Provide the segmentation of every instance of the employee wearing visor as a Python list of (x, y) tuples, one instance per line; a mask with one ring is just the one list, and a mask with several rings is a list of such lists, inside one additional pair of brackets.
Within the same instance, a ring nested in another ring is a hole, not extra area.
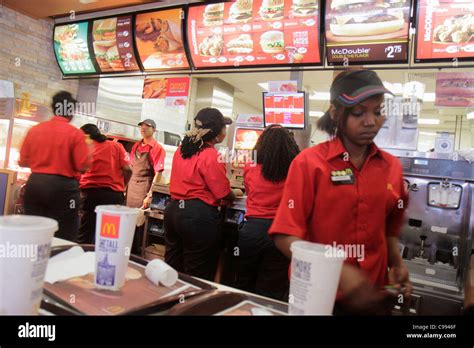
[(376, 305), (378, 300), (383, 300), (382, 292), (363, 291), (364, 288), (381, 290), (389, 283), (408, 295), (411, 289), (408, 272), (399, 253), (398, 238), (407, 201), (407, 194), (404, 189), (401, 163), (396, 158), (380, 149), (372, 142), (385, 121), (383, 109), (384, 94), (389, 92), (375, 72), (367, 70), (345, 71), (337, 76), (330, 89), (331, 107), (318, 122), (318, 127), (330, 135), (333, 139), (302, 151), (291, 164), (286, 182), (282, 200), (269, 232), (273, 237), (278, 248), (290, 258), (290, 246), (293, 241), (301, 240), (330, 245), (334, 243), (343, 247), (362, 250), (361, 255), (348, 255), (341, 275), (339, 299), (349, 301), (356, 307), (365, 308)]
[(152, 193), (152, 183), (159, 183), (163, 171), (166, 152), (163, 148), (153, 137), (156, 129), (156, 123), (150, 119), (146, 119), (138, 124), (143, 139), (133, 145), (130, 156), (131, 161), (132, 173), (127, 189), (127, 198), (126, 205), (130, 207), (141, 208), (148, 208), (151, 201)]
[(54, 236), (75, 242), (78, 234), (79, 220), (79, 186), (77, 178), (90, 167), (92, 158), (83, 132), (69, 123), (73, 117), (76, 105), (76, 101), (69, 92), (61, 91), (54, 95), (52, 105), (54, 115), (51, 120), (39, 124), (31, 128), (25, 138), (20, 151), (19, 166), (24, 167), (29, 167), (32, 173), (25, 187), (24, 200), (24, 214), (43, 216), (57, 220), (59, 228)]
[(176, 270), (201, 278), (214, 281), (220, 251), (219, 206), (222, 200), (231, 202), (235, 197), (226, 174), (226, 167), (214, 145), (222, 142), (226, 136), (226, 126), (232, 123), (231, 119), (223, 116), (221, 112), (214, 108), (206, 108), (199, 111), (194, 119), (194, 126), (192, 130), (186, 133), (181, 145), (176, 152), (173, 159), (170, 186), (171, 202), (166, 206), (164, 222), (166, 245), (165, 261)]

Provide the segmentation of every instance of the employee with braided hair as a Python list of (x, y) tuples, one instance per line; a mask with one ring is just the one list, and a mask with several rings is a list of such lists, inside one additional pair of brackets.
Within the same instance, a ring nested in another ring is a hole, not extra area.
[(170, 186), (171, 202), (166, 206), (164, 224), (166, 240), (166, 248), (165, 261), (176, 270), (190, 275), (213, 281), (216, 271), (220, 249), (219, 213), (218, 208), (222, 201), (230, 201), (234, 199), (237, 192), (232, 191), (226, 173), (225, 163), (219, 159), (219, 154), (213, 145), (223, 142), (226, 135), (226, 126), (232, 123), (231, 119), (223, 116), (221, 112), (214, 108), (204, 108), (198, 112), (194, 120), (194, 128), (187, 133), (173, 159)]

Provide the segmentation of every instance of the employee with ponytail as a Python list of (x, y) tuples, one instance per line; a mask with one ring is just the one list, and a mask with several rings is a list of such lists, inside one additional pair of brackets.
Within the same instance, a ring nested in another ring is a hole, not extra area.
[(118, 204), (124, 204), (124, 194), (125, 178), (130, 177), (131, 171), (129, 157), (124, 148), (120, 143), (108, 140), (94, 124), (86, 124), (80, 128), (89, 138), (88, 142), (93, 145), (93, 160), (91, 169), (83, 174), (80, 180), (81, 198), (81, 219), (79, 235), (77, 242), (87, 244), (95, 243), (95, 234), (96, 216), (95, 209), (97, 205)]
[(166, 248), (165, 261), (176, 270), (204, 279), (213, 280), (215, 275), (220, 251), (219, 206), (222, 201), (232, 201), (235, 197), (226, 174), (225, 163), (219, 159), (219, 154), (214, 145), (222, 142), (226, 135), (226, 126), (232, 123), (232, 119), (224, 117), (220, 111), (214, 108), (204, 108), (198, 112), (194, 120), (194, 128), (187, 133), (173, 159), (170, 181), (170, 192), (172, 200), (167, 206), (165, 212), (164, 225), (166, 236)]

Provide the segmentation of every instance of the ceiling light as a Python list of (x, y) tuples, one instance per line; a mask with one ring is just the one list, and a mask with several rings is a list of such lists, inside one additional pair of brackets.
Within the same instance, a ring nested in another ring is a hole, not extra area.
[(268, 83), (258, 83), (258, 84), (263, 90), (268, 91)]
[(324, 114), (324, 112), (320, 111), (310, 111), (309, 114), (310, 117), (322, 117)]
[(434, 102), (436, 98), (436, 94), (434, 93), (424, 93), (423, 96), (423, 101), (426, 102)]
[(467, 115), (467, 119), (474, 119), (474, 112), (469, 112)]
[(440, 123), (440, 119), (428, 119), (422, 118), (424, 119), (419, 118), (418, 120), (418, 124), (431, 125), (439, 125)]
[(310, 95), (309, 99), (312, 100), (318, 100), (329, 101), (330, 99), (330, 93), (328, 92), (314, 92)]
[(98, 1), (99, 0), (79, 0), (80, 3), (85, 4), (94, 3)]

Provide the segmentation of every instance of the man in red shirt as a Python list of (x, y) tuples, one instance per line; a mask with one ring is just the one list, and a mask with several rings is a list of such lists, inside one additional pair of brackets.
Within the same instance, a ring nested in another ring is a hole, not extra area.
[(20, 151), (19, 165), (23, 167), (29, 167), (32, 173), (25, 187), (24, 202), (24, 210), (26, 215), (38, 215), (52, 218), (58, 221), (59, 228), (55, 236), (69, 240), (75, 241), (78, 233), (79, 221), (79, 186), (76, 178), (91, 165), (91, 155), (85, 140), (85, 136), (83, 132), (69, 124), (73, 117), (76, 101), (69, 92), (62, 91), (53, 96), (52, 107), (54, 114), (51, 120), (39, 124), (31, 128), (25, 138)]
[(164, 169), (164, 164), (166, 153), (162, 146), (153, 138), (156, 128), (156, 123), (150, 119), (146, 119), (138, 124), (143, 139), (135, 144), (132, 148), (130, 156), (132, 168), (132, 175), (127, 188), (127, 206), (138, 208), (142, 207), (147, 208), (151, 200), (151, 190), (152, 184), (160, 181), (162, 173)]
[(81, 223), (77, 242), (83, 244), (95, 244), (95, 239), (96, 217), (95, 208), (99, 205), (113, 205), (117, 204), (122, 205), (124, 202), (124, 187), (126, 179), (131, 171), (129, 156), (121, 144), (107, 139), (94, 124), (86, 124), (80, 128), (84, 133), (88, 135), (93, 146), (93, 160), (91, 168), (83, 174), (80, 181), (81, 195)]

